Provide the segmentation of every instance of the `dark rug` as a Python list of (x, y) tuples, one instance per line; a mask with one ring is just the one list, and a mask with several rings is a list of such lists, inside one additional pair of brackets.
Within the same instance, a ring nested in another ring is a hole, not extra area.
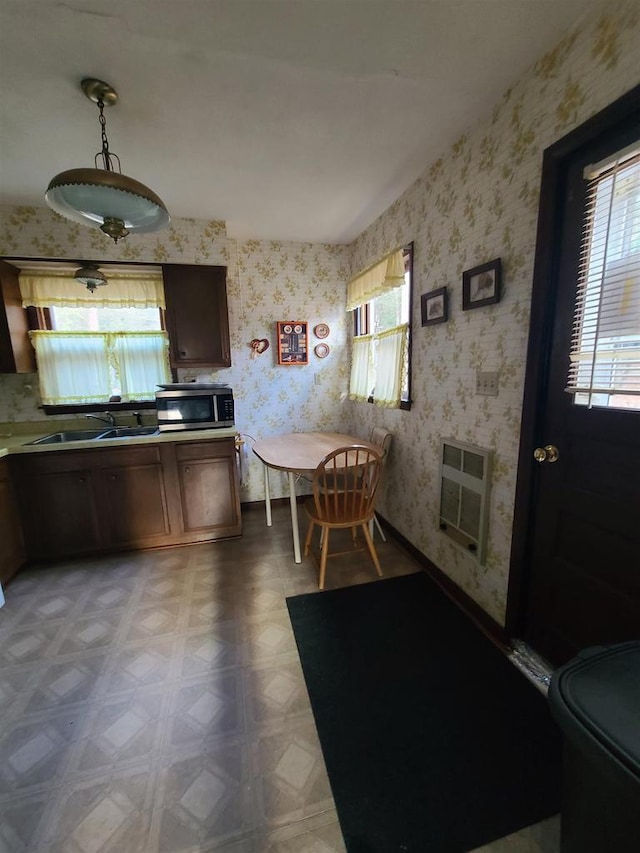
[(424, 573), (420, 573), (347, 588), (286, 599), (345, 843), (349, 853), (450, 853), (465, 852), (558, 813), (560, 805), (561, 739), (543, 696)]

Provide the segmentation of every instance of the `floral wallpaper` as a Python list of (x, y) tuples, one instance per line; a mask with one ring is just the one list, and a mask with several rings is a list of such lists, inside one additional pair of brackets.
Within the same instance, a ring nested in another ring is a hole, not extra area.
[[(313, 430), (338, 430), (344, 422), (343, 398), (348, 385), (347, 316), (344, 307), (349, 247), (297, 243), (257, 241), (237, 242), (228, 238), (224, 222), (174, 219), (167, 231), (152, 235), (139, 235), (116, 245), (98, 231), (76, 226), (45, 208), (0, 207), (0, 256), (109, 260), (224, 265), (228, 268), (227, 279), (232, 367), (212, 372), (213, 379), (230, 383), (234, 391), (237, 430), (248, 436), (243, 451), (242, 501), (256, 501), (264, 498), (262, 466), (250, 451), (251, 440), (289, 431)], [(44, 420), (39, 406), (37, 375), (0, 375), (0, 423)], [(277, 366), (276, 321), (291, 319), (308, 321), (310, 333), (308, 365)], [(320, 360), (312, 350), (319, 341), (313, 334), (313, 327), (322, 321), (330, 327), (328, 356)], [(288, 495), (285, 477), (275, 472), (270, 476), (273, 497)], [(270, 348), (253, 359), (250, 343), (253, 338), (268, 338)], [(180, 379), (193, 379), (199, 371), (181, 371)]]
[[(504, 94), (489, 117), (470, 129), (349, 247), (262, 241), (237, 242), (227, 237), (225, 223), (180, 219), (160, 234), (137, 237), (116, 246), (99, 232), (74, 225), (43, 208), (0, 207), (0, 255), (227, 265), (233, 367), (213, 374), (234, 387), (238, 431), (254, 438), (304, 429), (341, 430), (366, 437), (374, 424), (382, 424), (395, 433), (379, 511), (407, 538), (499, 622), (504, 622), (542, 154), (546, 147), (639, 82), (640, 16), (636, 0), (610, 3), (605, 14), (586, 17)], [(414, 241), (413, 364), (412, 410), (390, 410), (344, 400), (348, 384), (348, 315), (344, 312), (346, 279), (395, 247)], [(493, 450), (488, 556), (483, 567), (438, 532), (438, 463), (440, 440), (448, 436)], [(311, 352), (308, 366), (280, 367), (276, 364), (275, 322), (286, 318), (330, 325), (330, 355), (320, 362)], [(497, 257), (502, 258), (504, 286), (500, 304), (461, 312), (462, 271)], [(36, 376), (0, 376), (0, 422), (39, 420)], [(449, 322), (421, 328), (419, 295), (445, 285), (449, 288)], [(263, 499), (262, 470), (247, 448), (244, 453), (243, 502)], [(499, 396), (483, 398), (475, 395), (475, 369), (499, 371)], [(272, 345), (264, 354), (252, 359), (249, 341), (266, 336)], [(283, 476), (271, 476), (274, 496), (287, 494)]]
[[(379, 511), (413, 544), (425, 554), (500, 623), (504, 622), (527, 344), (542, 156), (544, 149), (639, 82), (640, 9), (637, 2), (610, 3), (605, 14), (585, 19), (506, 93), (485, 121), (470, 129), (356, 240), (352, 248), (352, 272), (363, 268), (398, 245), (414, 240), (412, 411), (376, 410), (373, 406), (349, 402), (353, 430), (365, 436), (374, 423), (382, 423), (395, 434)], [(438, 530), (439, 489), (438, 474), (440, 440), (448, 437), (493, 450), (493, 469), (489, 527), (488, 556), (483, 567)], [(499, 304), (462, 312), (462, 272), (499, 256), (503, 265), (503, 293)], [(447, 323), (421, 328), (419, 295), (443, 286), (449, 287), (449, 319)], [(499, 394), (495, 398), (475, 395), (475, 370), (499, 371)]]

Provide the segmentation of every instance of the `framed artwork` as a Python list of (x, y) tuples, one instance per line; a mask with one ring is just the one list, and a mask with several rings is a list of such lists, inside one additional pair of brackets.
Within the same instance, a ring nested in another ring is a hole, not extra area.
[(421, 321), (423, 327), (440, 323), (446, 322), (448, 318), (448, 303), (447, 288), (443, 287), (421, 295)]
[(501, 285), (501, 259), (497, 258), (489, 262), (463, 272), (463, 294), (462, 305), (463, 311), (499, 302)]
[(302, 365), (308, 363), (308, 337), (307, 322), (301, 321), (277, 321), (278, 365)]

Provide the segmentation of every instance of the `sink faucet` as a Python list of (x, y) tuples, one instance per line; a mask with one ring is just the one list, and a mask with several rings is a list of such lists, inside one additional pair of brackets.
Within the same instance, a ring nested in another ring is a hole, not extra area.
[(140, 412), (136, 411), (135, 410), (132, 414), (136, 421), (137, 426), (142, 426), (142, 417)]
[(86, 414), (86, 418), (92, 418), (109, 424), (113, 429), (116, 425), (115, 418), (113, 414), (109, 412), (104, 412), (103, 415), (90, 414)]

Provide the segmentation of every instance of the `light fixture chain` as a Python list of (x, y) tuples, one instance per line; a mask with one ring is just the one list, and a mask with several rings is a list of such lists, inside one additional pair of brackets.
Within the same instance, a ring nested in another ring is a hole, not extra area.
[(97, 103), (99, 110), (99, 119), (101, 127), (102, 153), (101, 152), (106, 171), (113, 171), (113, 169), (106, 130), (106, 120), (104, 116), (104, 102), (102, 97), (98, 97)]

